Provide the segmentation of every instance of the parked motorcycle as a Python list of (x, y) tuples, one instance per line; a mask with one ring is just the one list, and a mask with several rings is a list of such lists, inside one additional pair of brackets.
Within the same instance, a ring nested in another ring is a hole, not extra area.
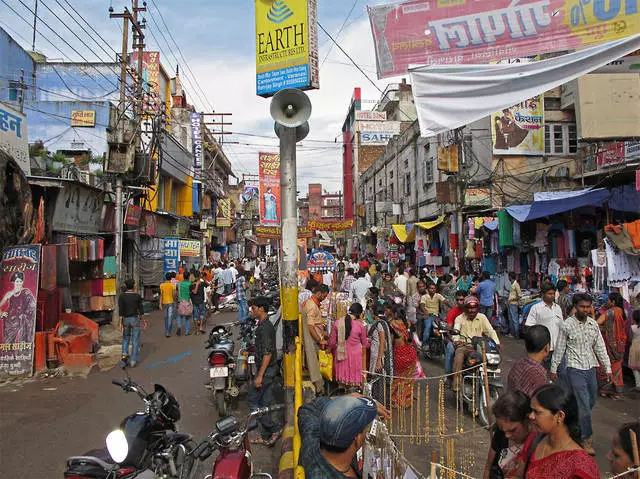
[(239, 397), (239, 389), (235, 383), (234, 375), (236, 366), (236, 360), (234, 356), (235, 347), (231, 331), (223, 325), (217, 325), (211, 331), (208, 339), (205, 343), (205, 348), (210, 350), (208, 356), (209, 372), (210, 382), (209, 387), (213, 393), (213, 400), (216, 406), (219, 416), (223, 417), (228, 415), (228, 403), (230, 399)]
[(237, 312), (239, 308), (236, 298), (236, 292), (235, 290), (227, 295), (221, 295), (218, 299), (218, 310), (221, 311)]
[[(475, 337), (471, 339), (474, 351), (466, 356), (464, 361), (463, 370), (468, 370), (461, 373), (461, 408), (466, 404), (473, 416), (477, 415), (479, 423), (483, 426), (489, 425), (489, 419), (487, 401), (487, 396), (485, 392), (485, 375), (488, 380), (489, 394), (488, 394), (491, 407), (502, 393), (504, 386), (502, 382), (500, 366), (501, 360), (501, 354), (499, 346), (487, 337)], [(487, 365), (486, 372), (482, 363), (482, 346), (483, 342), (485, 346)], [(452, 330), (452, 334), (460, 334), (456, 331)], [(477, 369), (468, 369), (479, 365)], [(475, 405), (476, 411), (472, 410)]]
[[(125, 380), (113, 380), (112, 383), (127, 392), (135, 392), (145, 404), (145, 412), (138, 412), (125, 418), (119, 427), (106, 436), (106, 448), (91, 450), (81, 456), (72, 456), (67, 459), (64, 477), (68, 479), (155, 479), (191, 479), (196, 469), (195, 457), (189, 454), (196, 446), (190, 435), (177, 432), (176, 424), (180, 417), (180, 406), (174, 396), (159, 384), (155, 384), (153, 392), (147, 393), (142, 386), (133, 381), (127, 372)], [(126, 362), (120, 365), (126, 371)]]
[(256, 479), (260, 478), (271, 479), (271, 475), (266, 473), (253, 473), (253, 465), (250, 444), (247, 432), (255, 426), (255, 418), (260, 415), (272, 413), (283, 409), (284, 405), (280, 404), (265, 408), (261, 408), (249, 414), (245, 426), (241, 427), (237, 419), (233, 416), (222, 418), (216, 422), (215, 430), (202, 441), (193, 451), (191, 456), (200, 461), (204, 461), (211, 456), (215, 449), (220, 451), (213, 465), (212, 474), (206, 475), (205, 479), (219, 478), (238, 479)]

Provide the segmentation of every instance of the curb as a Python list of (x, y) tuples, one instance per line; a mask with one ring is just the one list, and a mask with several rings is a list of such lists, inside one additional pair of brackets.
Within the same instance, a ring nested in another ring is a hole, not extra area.
[[(295, 469), (293, 449), (294, 423), (294, 393), (293, 389), (285, 389), (286, 408), (285, 415), (285, 426), (283, 432), (281, 443), (281, 455), (279, 465), (278, 479), (293, 479), (295, 475)], [(303, 383), (303, 404), (313, 400), (315, 396), (315, 389), (313, 385), (310, 381), (306, 380)]]

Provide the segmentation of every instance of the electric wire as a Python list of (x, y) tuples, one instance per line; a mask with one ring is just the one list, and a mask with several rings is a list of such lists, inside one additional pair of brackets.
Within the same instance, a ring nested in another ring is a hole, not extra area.
[[(338, 39), (344, 28), (348, 20), (357, 4), (359, 0), (354, 0), (354, 1), (345, 19), (340, 28), (336, 34), (336, 39)], [(320, 68), (321, 70), (325, 62), (329, 56), (332, 50), (334, 43), (332, 43), (329, 47), (327, 52), (322, 62), (321, 63)]]

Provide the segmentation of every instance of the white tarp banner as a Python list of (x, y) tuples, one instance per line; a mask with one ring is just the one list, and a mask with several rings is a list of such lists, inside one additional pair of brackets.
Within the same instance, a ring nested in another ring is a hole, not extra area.
[(416, 67), (410, 70), (411, 81), (422, 137), (430, 137), (489, 116), (495, 112), (519, 103), (584, 75), (640, 48), (640, 34), (630, 37), (550, 59), (529, 63), (474, 65), (451, 65)]

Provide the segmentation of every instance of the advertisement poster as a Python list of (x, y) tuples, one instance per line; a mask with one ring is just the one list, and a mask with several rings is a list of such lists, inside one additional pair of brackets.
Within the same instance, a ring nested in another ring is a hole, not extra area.
[(544, 103), (542, 94), (521, 103), (493, 114), (491, 119), (493, 148), (493, 153), (497, 155), (545, 155), (544, 116)]
[(192, 148), (194, 163), (193, 165), (195, 169), (197, 178), (199, 177), (200, 171), (203, 165), (203, 151), (201, 131), (201, 118), (199, 113), (191, 112), (190, 115), (190, 121), (192, 137)]
[[(144, 104), (143, 111), (156, 112), (159, 110), (159, 105), (164, 99), (159, 98), (160, 62), (160, 52), (146, 51), (142, 53), (142, 80), (143, 100)], [(131, 59), (133, 67), (137, 69), (138, 57), (137, 51), (131, 52)]]
[(25, 115), (7, 105), (0, 103), (0, 150), (3, 150), (13, 158), (23, 171), (26, 176), (31, 174), (28, 145), (27, 126), (27, 120)]
[(313, 230), (328, 231), (343, 231), (352, 228), (354, 225), (354, 219), (348, 220), (338, 220), (318, 221), (308, 220), (308, 227)]
[(318, 42), (316, 9), (317, 5), (316, 0), (255, 0), (256, 38), (256, 94), (265, 97), (271, 96), (281, 89), (289, 88), (310, 89), (319, 87)]
[(261, 225), (279, 225), (281, 217), (281, 198), (280, 175), (280, 158), (279, 154), (273, 153), (259, 153), (259, 190), (260, 200), (259, 213)]
[(298, 237), (297, 242), (298, 254), (297, 252), (298, 264), (298, 270), (301, 271), (307, 270), (308, 266), (307, 265), (307, 239)]
[(255, 186), (244, 186), (242, 197), (245, 202), (248, 202), (258, 196), (259, 189)]
[(374, 41), (378, 78), (406, 74), (409, 65), (489, 63), (494, 60), (528, 56), (548, 52), (580, 49), (587, 46), (619, 39), (640, 33), (640, 18), (637, 0), (437, 0), (416, 0), (405, 2), (367, 7)]
[(180, 260), (179, 243), (179, 238), (165, 238), (163, 246), (164, 254), (164, 265), (163, 274), (170, 272), (178, 272), (179, 260)]
[(598, 169), (606, 168), (624, 163), (625, 159), (625, 142), (615, 142), (613, 143), (600, 143), (597, 147), (597, 161)]
[(24, 245), (11, 248), (3, 254), (0, 270), (0, 380), (20, 376), (30, 376), (33, 371), (33, 361), (36, 309), (38, 292), (41, 245)]
[(201, 244), (199, 240), (179, 240), (179, 255), (182, 259), (182, 257), (199, 257), (201, 254)]
[(446, 146), (438, 146), (437, 165), (438, 170), (451, 173), (455, 173), (458, 172), (459, 164), (459, 148), (458, 144), (453, 144)]
[(216, 202), (216, 227), (227, 227), (231, 226), (231, 202), (230, 198), (219, 198)]

